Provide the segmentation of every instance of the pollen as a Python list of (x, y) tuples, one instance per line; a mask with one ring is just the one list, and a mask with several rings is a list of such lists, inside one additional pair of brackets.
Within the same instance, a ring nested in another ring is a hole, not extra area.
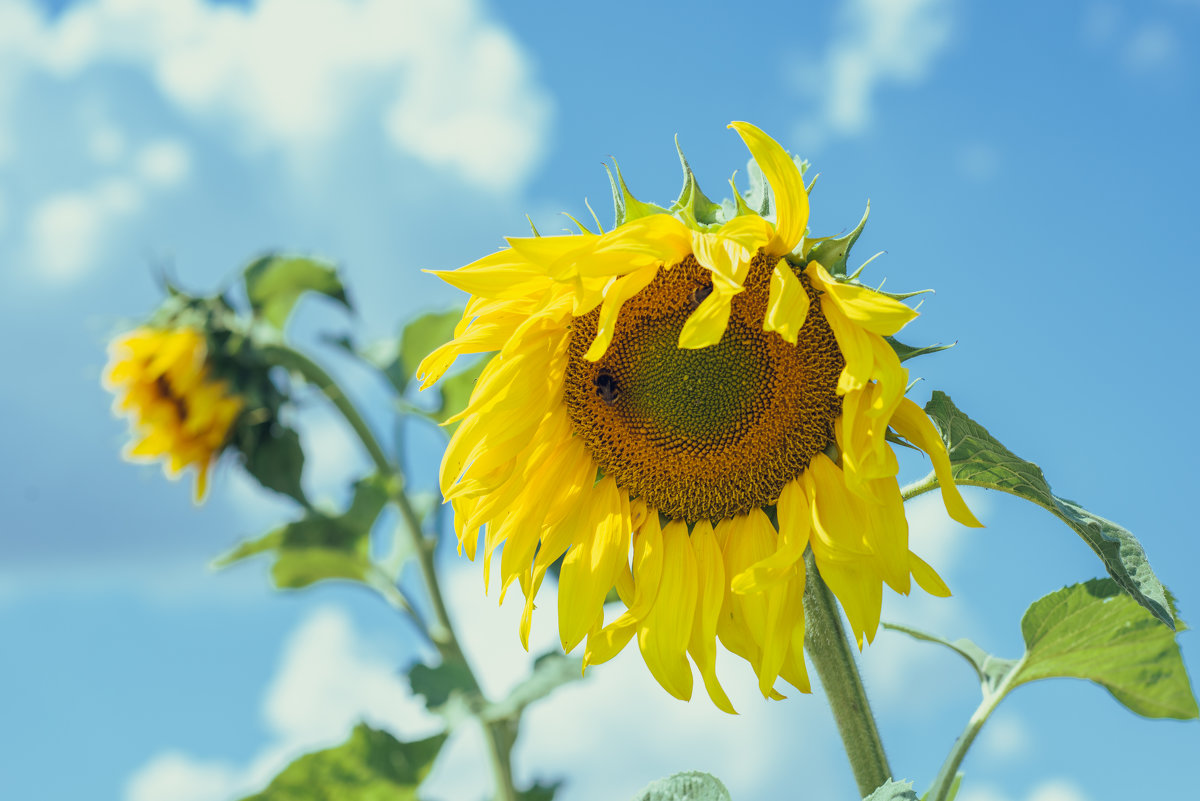
[(760, 251), (753, 259), (742, 291), (734, 297), (729, 322), (719, 343), (703, 349), (683, 349), (677, 344), (685, 321), (711, 291), (711, 273), (692, 256), (661, 271), (650, 284), (621, 307), (611, 345), (596, 363), (583, 358), (597, 332), (598, 311), (573, 319), (563, 399), (574, 428), (604, 475), (667, 517), (689, 521), (726, 519), (776, 503), (784, 486), (801, 474), (834, 438), (834, 422), (842, 410), (836, 386), (845, 363), (810, 280), (795, 269), (810, 299), (809, 312), (795, 345), (763, 329), (772, 271), (779, 258)]

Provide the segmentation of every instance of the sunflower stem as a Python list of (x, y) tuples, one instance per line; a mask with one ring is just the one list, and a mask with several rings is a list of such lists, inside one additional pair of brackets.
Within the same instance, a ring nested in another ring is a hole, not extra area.
[(931, 471), (928, 475), (921, 479), (905, 486), (901, 491), (902, 499), (905, 501), (930, 491), (938, 487), (939, 483), (935, 473)]
[(804, 599), (806, 624), (805, 647), (815, 667), (833, 712), (861, 797), (866, 797), (891, 778), (892, 774), (848, 637), (843, 627), (836, 601), (820, 575), (810, 549), (806, 554), (807, 580)]
[[(357, 435), (379, 473), (391, 480), (391, 499), (399, 509), (431, 603), (434, 619), (432, 626), (425, 623), (397, 586), (381, 593), (389, 603), (409, 616), (437, 649), (444, 663), (455, 663), (464, 668), (471, 692), (478, 697), (481, 707), (487, 707), (488, 701), (454, 630), (439, 582), (434, 562), (435, 541), (425, 537), (420, 520), (404, 488), (404, 476), (401, 467), (392, 463), (364, 417), (335, 380), (319, 365), (307, 356), (283, 344), (270, 344), (262, 348), (269, 361), (297, 373), (320, 389)], [(515, 740), (516, 723), (509, 720), (489, 721), (479, 717), (487, 740), (494, 776), (496, 801), (517, 801), (518, 797), (513, 783), (511, 753)], [(371, 585), (378, 591), (383, 590), (375, 581)]]

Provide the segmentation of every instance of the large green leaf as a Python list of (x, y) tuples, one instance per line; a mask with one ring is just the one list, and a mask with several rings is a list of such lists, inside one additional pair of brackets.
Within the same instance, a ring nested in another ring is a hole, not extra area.
[(1174, 634), (1161, 626), (1111, 579), (1096, 579), (1059, 590), (1037, 601), (1025, 612), (1021, 625), (1027, 651), (1012, 680), (1012, 686), (1044, 678), (1069, 677), (1088, 679), (1105, 687), (1120, 702), (1139, 715), (1155, 718), (1193, 719), (1199, 715), (1197, 706)]
[(312, 509), (301, 519), (284, 525), (255, 540), (244, 542), (215, 562), (215, 567), (223, 567), (254, 555), (266, 553), (273, 555), (272, 580), (278, 588), (301, 588), (321, 580), (336, 579), (367, 581), (374, 567), (370, 558), (370, 530), (389, 498), (387, 479), (377, 474), (357, 481), (353, 499), (348, 509), (338, 516)]
[(339, 746), (300, 757), (278, 774), (263, 792), (248, 797), (243, 801), (416, 801), (418, 786), (429, 772), (448, 735), (442, 734), (414, 742), (401, 742), (388, 733), (360, 723), (347, 741)]
[(269, 254), (251, 263), (244, 271), (243, 276), (248, 298), (255, 315), (276, 329), (282, 330), (301, 295), (310, 291), (326, 295), (349, 308), (349, 302), (335, 265), (312, 258), (280, 254)]
[(1037, 465), (1019, 458), (1000, 443), (983, 427), (958, 409), (946, 394), (935, 390), (925, 410), (938, 426), (947, 445), (956, 483), (1005, 491), (1041, 506), (1057, 516), (1073, 529), (1098, 555), (1112, 578), (1136, 600), (1165, 624), (1174, 628), (1175, 620), (1167, 592), (1152, 570), (1142, 546), (1130, 532), (1118, 524), (1090, 513), (1076, 503), (1053, 494), (1041, 470)]
[(896, 781), (889, 779), (886, 783), (880, 786), (864, 799), (864, 801), (918, 801), (918, 797), (913, 790), (911, 781)]
[(731, 801), (731, 796), (721, 781), (712, 775), (697, 771), (680, 772), (653, 782), (635, 796), (634, 801)]

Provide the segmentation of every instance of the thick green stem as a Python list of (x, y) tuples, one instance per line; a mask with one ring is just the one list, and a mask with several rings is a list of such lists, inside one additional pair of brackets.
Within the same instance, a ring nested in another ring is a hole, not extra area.
[[(464, 668), (472, 690), (482, 701), (486, 702), (482, 689), (454, 631), (435, 570), (433, 543), (425, 538), (420, 521), (403, 487), (403, 474), (399, 467), (392, 463), (365, 419), (336, 382), (321, 366), (300, 352), (283, 345), (268, 345), (262, 348), (270, 361), (298, 373), (321, 390), (355, 432), (379, 472), (393, 480), (392, 499), (399, 509), (431, 601), (434, 618), (434, 625), (426, 625), (394, 585), (388, 591), (372, 582), (388, 602), (409, 615), (437, 648), (444, 663), (458, 663)], [(489, 722), (481, 720), (488, 744), (494, 775), (496, 801), (518, 801), (511, 770), (511, 751), (516, 736), (507, 731), (508, 721)]]
[(903, 500), (908, 500), (937, 488), (939, 485), (935, 472), (931, 472), (925, 477), (902, 488), (901, 493)]
[(865, 797), (891, 778), (892, 774), (858, 669), (853, 651), (844, 629), (835, 598), (819, 574), (811, 550), (806, 553), (807, 584), (804, 598), (806, 625), (805, 648), (817, 671), (831, 707), (861, 795)]

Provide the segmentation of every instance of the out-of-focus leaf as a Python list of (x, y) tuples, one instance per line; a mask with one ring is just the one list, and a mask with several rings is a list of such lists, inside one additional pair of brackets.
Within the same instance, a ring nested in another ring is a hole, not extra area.
[(475, 683), (468, 667), (463, 662), (445, 662), (432, 667), (419, 662), (409, 670), (408, 677), (413, 694), (424, 698), (427, 708), (436, 712), (445, 706), (453, 696), (458, 695), (465, 698), (477, 692)]
[(550, 651), (540, 656), (535, 660), (533, 672), (529, 677), (515, 687), (504, 700), (492, 704), (483, 712), (483, 717), (488, 720), (517, 719), (525, 707), (547, 696), (560, 686), (582, 679), (583, 664), (581, 659), (570, 657), (558, 651)]
[(401, 742), (388, 733), (360, 724), (353, 731), (349, 739), (340, 746), (304, 755), (293, 762), (274, 778), (265, 790), (242, 801), (416, 801), (418, 784), (426, 777), (447, 737), (441, 734), (415, 742)]
[(1118, 701), (1139, 715), (1155, 718), (1194, 719), (1200, 714), (1173, 632), (1157, 624), (1154, 617), (1110, 579), (1095, 579), (1054, 592), (1031, 605), (1020, 623), (1027, 651), (1013, 678), (1013, 686), (1043, 678), (1068, 677), (1088, 679), (1105, 687)]
[(280, 254), (269, 254), (249, 264), (243, 274), (247, 295), (255, 315), (276, 329), (282, 331), (300, 296), (309, 291), (323, 294), (351, 308), (335, 265), (308, 257)]
[(947, 446), (956, 483), (1001, 490), (1033, 502), (1054, 514), (1074, 530), (1096, 553), (1113, 579), (1138, 602), (1169, 627), (1175, 628), (1174, 614), (1166, 590), (1150, 566), (1144, 550), (1133, 534), (1116, 523), (1092, 514), (1074, 502), (1054, 495), (1041, 470), (1037, 465), (1019, 458), (1000, 443), (983, 427), (957, 408), (946, 394), (936, 390), (924, 409), (937, 425)]
[(256, 427), (254, 440), (243, 446), (243, 468), (264, 487), (289, 496), (307, 506), (307, 501), (301, 483), (304, 460), (304, 454), (298, 434), (295, 430), (277, 422)]
[(560, 781), (549, 784), (543, 784), (539, 781), (526, 790), (518, 791), (517, 798), (521, 801), (553, 801), (554, 796), (564, 783)]
[(373, 567), (369, 553), (371, 527), (389, 499), (388, 479), (377, 474), (360, 480), (356, 485), (353, 499), (348, 509), (340, 515), (332, 515), (312, 509), (302, 519), (284, 525), (255, 540), (244, 542), (215, 562), (215, 567), (223, 567), (254, 555), (268, 553), (273, 554), (272, 579), (278, 588), (301, 588), (321, 580), (336, 579), (366, 581)]
[(728, 791), (720, 780), (710, 774), (697, 771), (689, 771), (679, 773), (653, 782), (636, 795), (633, 801), (732, 801)]

